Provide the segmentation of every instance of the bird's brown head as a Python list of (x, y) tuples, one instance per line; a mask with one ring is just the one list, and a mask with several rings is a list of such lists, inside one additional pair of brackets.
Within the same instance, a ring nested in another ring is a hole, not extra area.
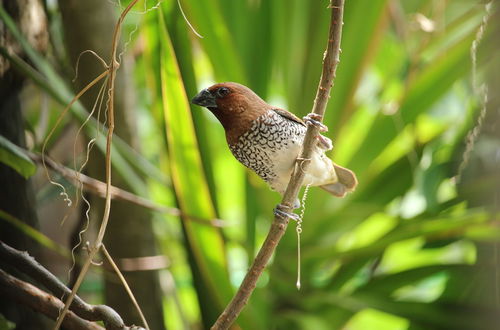
[(201, 106), (208, 108), (219, 120), (226, 130), (226, 135), (227, 139), (230, 144), (234, 143), (240, 135), (250, 128), (255, 119), (266, 112), (271, 107), (249, 88), (240, 84), (232, 82), (226, 82), (224, 83), (219, 83), (201, 91), (192, 99), (192, 103)]

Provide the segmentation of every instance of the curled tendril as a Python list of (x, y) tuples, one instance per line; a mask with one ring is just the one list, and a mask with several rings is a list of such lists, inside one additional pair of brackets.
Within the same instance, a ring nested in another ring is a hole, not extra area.
[(302, 223), (305, 212), (305, 204), (310, 186), (310, 184), (307, 184), (305, 188), (304, 193), (301, 200), (301, 209), (300, 213), (299, 218), (297, 221), (296, 227), (297, 241), (297, 277), (296, 286), (299, 291), (301, 287), (301, 243)]

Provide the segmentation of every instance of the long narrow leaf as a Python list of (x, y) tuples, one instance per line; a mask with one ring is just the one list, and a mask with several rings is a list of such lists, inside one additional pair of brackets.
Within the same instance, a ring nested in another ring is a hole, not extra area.
[[(159, 14), (160, 36), (160, 69), (163, 107), (172, 180), (180, 208), (186, 213), (209, 219), (215, 217), (214, 208), (212, 204), (204, 176), (189, 105), (182, 79), (164, 20), (163, 15)], [(213, 322), (221, 311), (224, 303), (230, 299), (232, 292), (226, 268), (227, 264), (222, 236), (219, 229), (190, 222), (184, 222), (184, 229), (187, 243), (193, 259), (195, 272), (194, 276), (202, 309), (207, 323)]]
[[(33, 49), (19, 31), (9, 16), (1, 6), (0, 9), (0, 17), (5, 22), (7, 27), (20, 43), (26, 53), (35, 66), (37, 70), (35, 70), (29, 65), (21, 59), (10, 54), (4, 49), (0, 48), (1, 54), (9, 59), (11, 63), (15, 66), (63, 106), (69, 104), (73, 98), (74, 94), (45, 58)], [(163, 183), (169, 182), (164, 175), (153, 165), (147, 160), (136, 152), (125, 142), (115, 135), (113, 145), (112, 162), (115, 167), (136, 193), (144, 194), (144, 184), (133, 168), (139, 170), (142, 174), (155, 179)], [(89, 116), (88, 112), (78, 100), (70, 108), (72, 114), (80, 123), (84, 123)], [(84, 132), (92, 139), (96, 134), (97, 126), (97, 122), (92, 116), (85, 127)], [(97, 141), (98, 149), (105, 153), (105, 142), (101, 139)], [(106, 136), (106, 128), (102, 128), (102, 136)]]
[(4, 136), (0, 135), (0, 162), (12, 168), (24, 177), (27, 178), (35, 173), (36, 167), (34, 163), (23, 153), (22, 149), (8, 140)]

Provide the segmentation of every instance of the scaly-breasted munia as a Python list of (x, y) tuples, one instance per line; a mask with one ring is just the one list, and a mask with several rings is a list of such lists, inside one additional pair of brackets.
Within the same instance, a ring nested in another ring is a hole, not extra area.
[[(232, 153), (241, 163), (252, 170), (268, 183), (273, 190), (283, 194), (291, 177), (295, 162), (300, 153), (307, 126), (305, 124), (314, 124), (324, 128), (311, 114), (302, 120), (285, 110), (269, 105), (250, 89), (243, 85), (231, 82), (216, 84), (203, 90), (192, 99), (192, 103), (206, 107), (218, 118), (225, 130), (227, 142)], [(336, 164), (325, 156), (325, 152), (332, 149), (331, 140), (319, 134), (310, 163), (302, 185), (319, 186), (334, 195), (340, 197), (353, 190), (357, 184), (357, 179), (353, 172)]]

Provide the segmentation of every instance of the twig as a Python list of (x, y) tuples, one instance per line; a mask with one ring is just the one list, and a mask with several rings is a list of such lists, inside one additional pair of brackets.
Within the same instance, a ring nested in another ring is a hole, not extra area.
[(109, 69), (103, 72), (92, 81), (83, 88), (80, 92), (76, 94), (73, 98), (66, 106), (58, 117), (53, 127), (50, 131), (45, 140), (42, 146), (42, 152), (41, 150), (42, 158), (42, 163), (46, 171), (46, 175), (49, 181), (56, 186), (60, 186), (58, 183), (53, 181), (50, 176), (45, 166), (45, 152), (48, 142), (51, 138), (57, 128), (66, 114), (71, 108), (80, 98), (83, 95), (93, 86), (109, 74)]
[[(57, 318), (60, 309), (63, 308), (63, 304), (60, 300), (30, 284), (12, 276), (0, 269), (0, 292), (2, 295), (3, 299), (8, 299), (19, 304), (25, 305), (32, 309), (45, 315), (54, 320)], [(72, 312), (69, 312), (63, 324), (66, 329), (73, 330), (103, 330), (105, 329), (93, 322), (88, 321), (79, 317)]]
[[(267, 236), (261, 248), (238, 290), (233, 298), (219, 317), (214, 324), (211, 329), (228, 329), (238, 316), (255, 288), (258, 279), (263, 271), (284, 233), (290, 220), (276, 215)], [(331, 0), (329, 6), (332, 10), (330, 26), (327, 46), (323, 61), (322, 74), (316, 95), (312, 112), (317, 114), (323, 119), (331, 88), (334, 81), (336, 68), (339, 61), (341, 33), (342, 33), (344, 0)], [(294, 171), (282, 200), (281, 204), (291, 213), (293, 203), (296, 199), (304, 178), (309, 162), (305, 161), (311, 158), (313, 146), (315, 142), (315, 138), (319, 133), (318, 128), (312, 125), (308, 125), (301, 153), (296, 163)]]
[(121, 272), (111, 256), (107, 250), (104, 244), (102, 246), (102, 250), (105, 256), (122, 283), (125, 289), (133, 303), (138, 312), (143, 323), (146, 328), (149, 329), (149, 326), (141, 309), (136, 299), (129, 286)]
[[(40, 264), (26, 252), (19, 251), (11, 247), (0, 241), (0, 259), (4, 263), (10, 265), (31, 278), (41, 284), (56, 296), (69, 296), (71, 292), (59, 279)], [(123, 321), (118, 313), (108, 306), (104, 305), (91, 305), (82, 300), (79, 296), (75, 296), (73, 301), (70, 307), (72, 312), (84, 319), (90, 321), (104, 321), (105, 325), (110, 329), (122, 329), (126, 328)], [(61, 302), (61, 306), (57, 310), (56, 317), (63, 306)]]
[[(181, 210), (177, 208), (168, 207), (155, 203), (148, 199), (136, 195), (123, 189), (111, 185), (111, 198), (128, 202), (159, 212), (170, 215), (184, 218), (206, 225), (210, 225), (216, 227), (224, 227), (224, 221), (220, 219), (207, 219), (185, 214)], [(75, 185), (80, 183), (83, 184), (83, 189), (99, 196), (105, 198), (106, 194), (106, 183), (78, 172), (61, 164), (46, 156), (44, 156), (45, 166), (60, 174)], [(27, 156), (34, 161), (40, 163), (42, 160), (42, 156), (25, 150)]]
[(57, 330), (59, 329), (72, 301), (76, 295), (76, 293), (82, 283), (85, 276), (91, 264), (93, 259), (101, 248), (103, 239), (105, 234), (110, 213), (111, 203), (111, 146), (114, 128), (114, 87), (116, 74), (119, 64), (116, 59), (117, 49), (123, 22), (127, 14), (139, 0), (132, 0), (126, 8), (122, 12), (115, 27), (112, 42), (112, 48), (110, 64), (108, 66), (109, 78), (107, 87), (108, 95), (108, 129), (106, 143), (106, 157), (105, 161), (106, 175), (106, 195), (104, 212), (98, 234), (93, 246), (89, 248), (89, 255), (82, 267), (81, 271), (76, 280), (71, 293), (67, 299), (63, 310), (58, 318), (54, 329)]

